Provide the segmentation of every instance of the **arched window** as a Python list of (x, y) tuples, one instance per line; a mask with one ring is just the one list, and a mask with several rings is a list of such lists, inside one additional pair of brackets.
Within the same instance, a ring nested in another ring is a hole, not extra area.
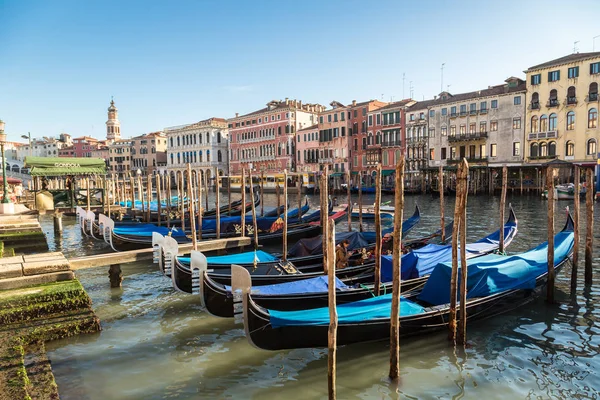
[(556, 142), (554, 141), (550, 141), (548, 145), (548, 155), (551, 156), (556, 156)]
[(203, 152), (201, 151), (199, 151), (199, 162), (203, 162)]
[(379, 132), (377, 132), (376, 137), (376, 144), (379, 144), (377, 145), (381, 144), (381, 133)]
[(541, 142), (539, 146), (539, 155), (542, 157), (544, 157), (548, 155), (548, 147), (546, 142)]
[(575, 113), (574, 111), (569, 111), (567, 114), (566, 130), (574, 130), (575, 118)]
[(545, 114), (540, 117), (540, 127), (539, 132), (546, 132), (548, 127), (548, 119), (546, 115)]
[(565, 156), (573, 156), (574, 154), (574, 143), (571, 141), (567, 141), (565, 148)]
[(598, 83), (594, 82), (590, 84), (589, 89), (588, 100), (591, 101), (597, 101), (598, 99)]
[(221, 143), (222, 137), (222, 133), (219, 131), (217, 135), (217, 143)]
[(556, 130), (557, 124), (557, 116), (555, 113), (551, 113), (549, 117), (549, 124), (548, 128), (551, 132), (552, 131)]
[(383, 153), (383, 164), (386, 165), (388, 164), (388, 153), (389, 152), (385, 151)]
[(538, 132), (538, 118), (537, 116), (533, 116), (531, 119), (531, 128), (532, 129), (529, 131), (533, 133)]
[(595, 155), (596, 153), (596, 140), (594, 139), (589, 139), (587, 142), (587, 155)]
[(371, 133), (368, 134), (368, 139), (367, 143), (368, 145), (372, 145), (373, 143), (373, 137)]
[(567, 104), (575, 104), (577, 103), (576, 96), (576, 90), (574, 86), (570, 86), (567, 91)]
[(222, 154), (221, 150), (218, 150), (217, 156), (218, 160), (216, 161), (221, 162), (222, 162)]
[(538, 157), (538, 144), (536, 143), (532, 143), (530, 146), (530, 157), (534, 158)]
[(552, 89), (550, 92), (549, 101), (549, 106), (558, 106), (558, 102), (557, 91), (556, 89)]
[[(206, 150), (206, 161), (209, 162), (210, 162), (210, 150)], [(207, 139), (208, 137), (208, 132), (207, 134)]]
[(177, 146), (180, 146), (181, 145), (180, 141), (180, 137), (178, 135), (177, 140)]
[(536, 92), (535, 91), (532, 95), (531, 102), (531, 108), (534, 109), (539, 109), (539, 94)]
[(598, 116), (598, 112), (596, 108), (593, 108), (588, 111), (588, 128), (597, 128)]
[(210, 133), (208, 132), (206, 132), (206, 143), (209, 144), (210, 142)]

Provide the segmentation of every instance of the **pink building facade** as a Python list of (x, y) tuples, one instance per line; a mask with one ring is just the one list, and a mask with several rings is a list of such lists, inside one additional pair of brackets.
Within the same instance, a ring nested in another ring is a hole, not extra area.
[(335, 100), (330, 103), (332, 108), (319, 114), (319, 121), (318, 125), (319, 133), (319, 162), (321, 166), (328, 165), (331, 172), (341, 174), (340, 177), (343, 177), (346, 171), (350, 170), (349, 151), (349, 133), (350, 121), (348, 117), (348, 108)]
[(296, 152), (297, 172), (318, 172), (320, 169), (319, 148), (320, 150), (319, 141), (319, 128), (318, 124), (316, 124), (300, 130), (296, 134)]
[(287, 169), (292, 172), (296, 172), (296, 132), (300, 129), (313, 125), (317, 122), (317, 114), (323, 110), (323, 106), (316, 104), (303, 104), (302, 101), (286, 99), (284, 101), (276, 100), (269, 102), (265, 108), (243, 115), (236, 114), (234, 118), (228, 120), (230, 144), (230, 174), (235, 175), (240, 174), (242, 168), (251, 169), (257, 173), (275, 174)]

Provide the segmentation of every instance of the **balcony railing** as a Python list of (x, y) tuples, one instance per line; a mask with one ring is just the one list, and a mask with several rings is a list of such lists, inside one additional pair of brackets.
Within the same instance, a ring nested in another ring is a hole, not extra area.
[(553, 131), (549, 131), (534, 133), (528, 133), (527, 138), (529, 140), (548, 139), (553, 138), (557, 138), (558, 136), (558, 131), (556, 130), (551, 130)]
[(244, 139), (240, 139), (239, 143), (241, 144), (248, 143), (254, 143), (263, 141), (272, 140), (276, 138), (276, 136), (274, 135), (267, 135), (267, 136), (255, 138)]
[(558, 99), (550, 99), (547, 104), (546, 106), (549, 107), (558, 107), (559, 103)]
[(477, 114), (477, 110), (475, 109), (473, 109), (469, 111), (470, 115), (475, 115)]
[(598, 101), (598, 93), (590, 93), (587, 98), (587, 101), (590, 102), (594, 101)]
[(532, 102), (529, 107), (530, 110), (533, 110), (540, 109), (540, 103), (538, 102), (532, 103), (534, 102)]
[(401, 140), (389, 140), (385, 141), (385, 140), (381, 142), (381, 144), (383, 147), (396, 146), (401, 146)]
[(461, 135), (452, 136), (448, 136), (448, 142), (468, 141), (485, 140), (488, 136), (488, 132), (475, 132), (477, 133), (459, 134)]
[[(467, 162), (470, 163), (485, 163), (488, 161), (488, 157), (466, 157)], [(462, 158), (458, 157), (460, 158), (451, 158), (447, 159), (447, 163), (450, 164), (456, 164), (461, 162)]]
[(451, 113), (450, 112), (450, 117), (453, 118), (457, 117), (458, 114), (455, 112)]
[(460, 111), (460, 116), (466, 116), (467, 115), (467, 111)]
[(530, 160), (548, 160), (555, 159), (559, 156), (555, 155), (538, 155), (534, 156), (528, 156), (527, 158)]
[(567, 105), (573, 105), (577, 104), (577, 98), (575, 97), (567, 97), (567, 102), (566, 100)]
[(481, 114), (486, 114), (488, 113), (488, 109), (486, 108), (482, 108), (484, 109), (480, 109), (479, 112)]

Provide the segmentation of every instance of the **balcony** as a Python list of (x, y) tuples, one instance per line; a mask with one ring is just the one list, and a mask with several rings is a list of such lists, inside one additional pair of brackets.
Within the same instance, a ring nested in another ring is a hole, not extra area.
[(385, 141), (385, 140), (381, 142), (381, 146), (386, 147), (397, 146), (401, 146), (401, 140), (391, 140)]
[(477, 115), (477, 110), (475, 109), (470, 110), (470, 115)]
[(586, 100), (589, 102), (593, 102), (598, 101), (598, 93), (591, 93), (587, 96)]
[(455, 118), (459, 115), (455, 112), (451, 113), (450, 112), (450, 116), (451, 118)]
[(546, 139), (557, 138), (558, 136), (558, 132), (557, 130), (554, 130), (550, 131), (534, 133), (530, 133), (527, 135), (527, 139), (530, 140)]
[[(254, 143), (263, 141), (272, 140), (276, 138), (277, 137), (273, 134), (274, 135), (269, 135), (261, 137), (255, 138), (246, 139), (242, 139), (238, 142), (241, 144), (250, 143)], [(201, 143), (198, 145), (202, 146), (203, 144)], [(189, 145), (190, 148), (193, 145)], [(208, 145), (209, 144), (204, 144), (206, 145)]]
[(448, 140), (449, 142), (470, 141), (485, 140), (488, 136), (488, 132), (475, 132), (477, 133), (462, 134), (454, 136), (448, 136)]
[(535, 156), (528, 156), (527, 158), (530, 160), (550, 160), (555, 159), (559, 156), (555, 155), (539, 155)]
[(332, 157), (324, 157), (319, 159), (320, 163), (325, 164), (333, 164), (334, 162), (334, 158)]
[(463, 117), (461, 116), (465, 116), (467, 115), (467, 111), (466, 110), (464, 111), (460, 111), (460, 116)]
[(559, 106), (559, 102), (558, 99), (551, 99), (547, 102), (546, 106), (550, 108), (551, 107), (557, 107)]
[(480, 109), (479, 112), (481, 114), (487, 114), (488, 112), (487, 108), (482, 108), (484, 109)]
[(538, 102), (534, 102), (536, 103), (531, 103), (528, 108), (531, 110), (539, 110), (540, 108), (540, 103)]
[(569, 105), (576, 105), (577, 103), (577, 98), (575, 97), (567, 97), (566, 104)]
[[(476, 164), (487, 163), (488, 161), (488, 157), (466, 157), (467, 162), (470, 164)], [(461, 162), (462, 158), (458, 157), (460, 158), (451, 158), (447, 159), (447, 163), (450, 164), (457, 164)]]

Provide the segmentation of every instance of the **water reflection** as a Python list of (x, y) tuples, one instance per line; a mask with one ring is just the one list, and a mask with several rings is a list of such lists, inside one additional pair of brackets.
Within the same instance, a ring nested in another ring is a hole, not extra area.
[[(84, 270), (77, 273), (91, 297), (105, 329), (99, 334), (77, 337), (48, 344), (62, 399), (263, 398), (311, 399), (327, 397), (327, 351), (322, 349), (305, 349), (282, 352), (266, 352), (252, 348), (244, 338), (242, 328), (231, 320), (213, 318), (204, 313), (197, 298), (175, 292), (167, 280), (154, 267), (139, 263), (122, 266), (124, 278), (122, 290), (108, 288), (107, 268)], [(570, 267), (565, 268), (557, 277), (557, 305), (549, 305), (541, 298), (503, 316), (473, 323), (468, 326), (469, 347), (454, 349), (448, 344), (446, 332), (401, 340), (401, 383), (399, 387), (388, 381), (389, 349), (387, 342), (361, 344), (339, 348), (337, 370), (338, 398), (422, 399), (473, 398), (499, 399), (514, 398), (592, 398), (600, 396), (600, 335), (599, 312), (595, 305), (600, 299), (600, 285), (584, 288), (582, 261), (579, 267), (578, 291), (570, 295)], [(546, 239), (546, 202), (533, 196), (520, 198), (508, 196), (519, 218), (519, 233), (508, 250), (514, 252), (525, 250)], [(481, 237), (500, 226), (497, 198), (471, 197), (468, 201), (468, 235), (471, 241)], [(421, 224), (411, 233), (413, 237), (433, 231), (439, 227), (439, 201), (429, 196), (407, 196), (406, 202), (407, 217), (419, 203), (423, 213)], [(74, 254), (108, 250), (98, 243), (83, 237), (73, 224), (65, 224), (65, 233), (56, 248)], [(563, 208), (571, 203), (557, 201), (556, 226), (559, 230), (564, 223)], [(452, 215), (453, 198), (448, 198), (445, 210), (447, 218)], [(268, 206), (276, 203), (275, 195), (266, 195)], [(345, 220), (337, 228), (342, 231), (348, 229)], [(365, 204), (374, 202), (370, 196), (364, 196)], [(595, 261), (600, 255), (595, 248)], [(600, 270), (595, 263), (595, 275)]]

